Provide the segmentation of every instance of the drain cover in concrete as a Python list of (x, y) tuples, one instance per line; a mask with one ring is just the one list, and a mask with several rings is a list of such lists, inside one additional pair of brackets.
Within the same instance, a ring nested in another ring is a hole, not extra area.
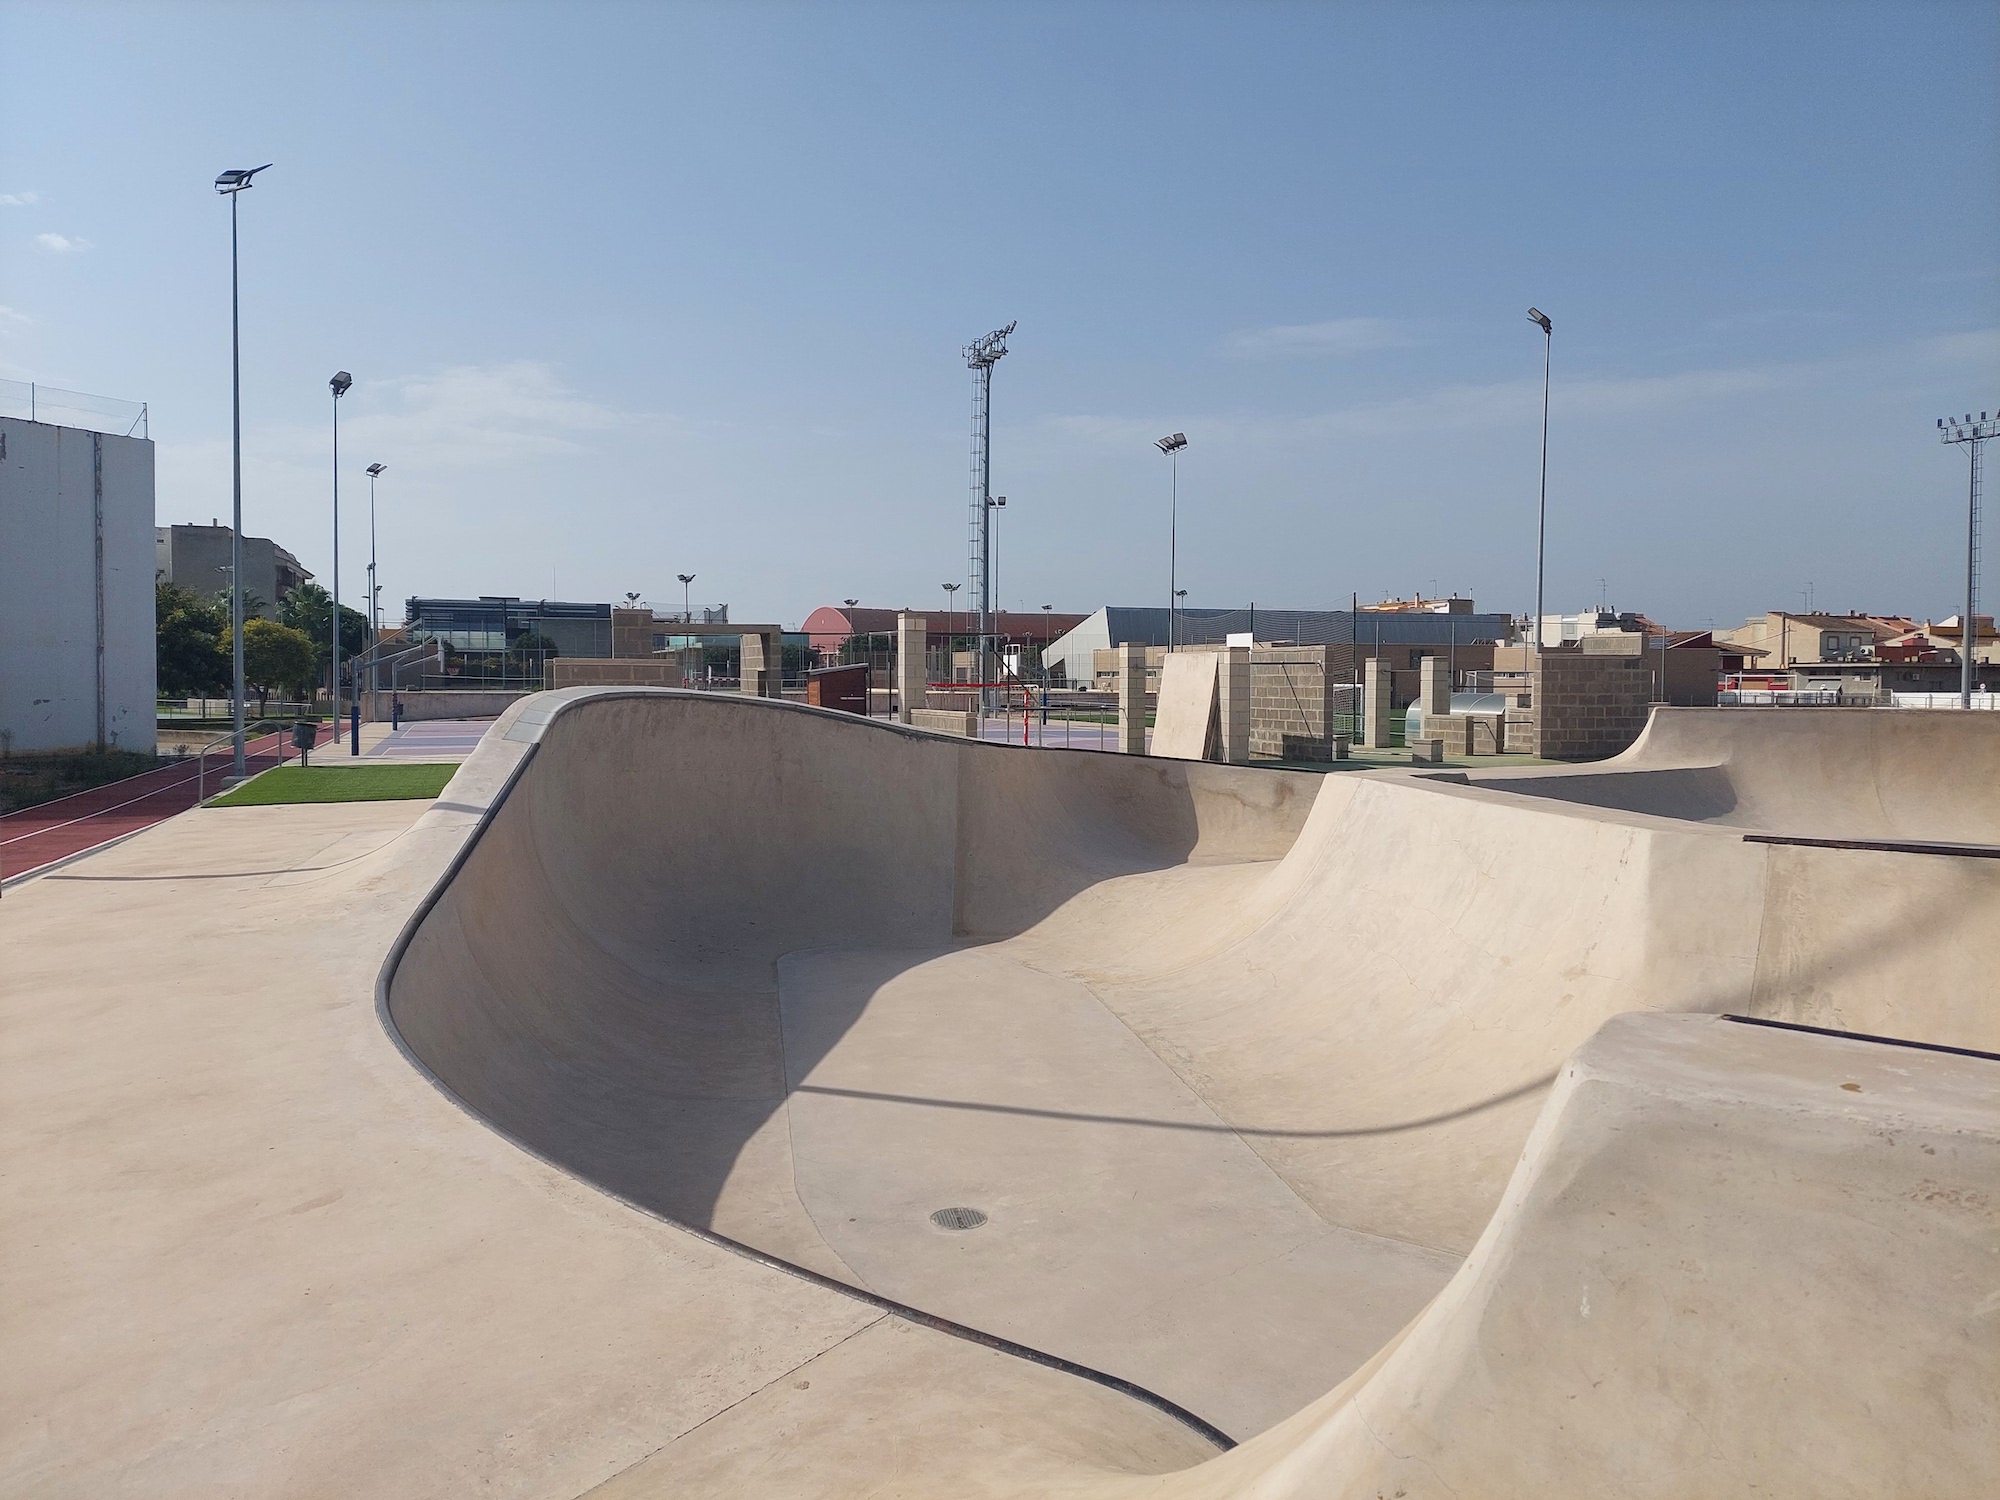
[(940, 1228), (948, 1230), (968, 1230), (978, 1228), (987, 1222), (988, 1216), (978, 1209), (967, 1207), (950, 1207), (935, 1211), (929, 1216), (932, 1223)]

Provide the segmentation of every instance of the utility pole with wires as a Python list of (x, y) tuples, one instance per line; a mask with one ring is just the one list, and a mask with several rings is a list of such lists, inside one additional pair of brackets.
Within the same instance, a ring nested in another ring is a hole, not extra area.
[(2000, 433), (2000, 421), (1982, 410), (1976, 423), (1969, 412), (1961, 419), (1938, 419), (1937, 427), (1942, 443), (1967, 445), (1969, 459), (1968, 516), (1965, 605), (1961, 621), (1961, 708), (1970, 710), (1975, 675), (1974, 663), (1978, 633), (1976, 608), (1979, 549), (1979, 516), (1982, 462), (1981, 445)]
[[(1006, 341), (1018, 324), (1012, 322), (965, 347), (962, 353), (974, 375), (971, 421), (971, 482), (969, 554), (969, 599), (976, 596), (979, 610), (977, 657), (978, 682), (991, 682), (992, 610), (991, 579), (991, 530), (993, 503), (990, 460), (990, 393), (993, 366), (1008, 353)], [(988, 701), (989, 688), (978, 689), (982, 713)]]

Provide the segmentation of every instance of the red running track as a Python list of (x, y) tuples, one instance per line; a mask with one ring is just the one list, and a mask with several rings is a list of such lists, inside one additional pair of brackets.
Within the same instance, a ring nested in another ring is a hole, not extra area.
[[(12, 879), (151, 826), (196, 805), (202, 778), (193, 757), (143, 773), (0, 817), (0, 879)], [(253, 773), (281, 763), (289, 749), (284, 735), (270, 734), (246, 743), (247, 768)], [(227, 758), (210, 755), (206, 778), (208, 793), (214, 794), (230, 768)]]

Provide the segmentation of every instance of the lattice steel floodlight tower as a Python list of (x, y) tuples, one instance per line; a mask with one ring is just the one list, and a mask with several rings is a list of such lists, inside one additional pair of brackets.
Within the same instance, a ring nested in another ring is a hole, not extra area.
[(245, 739), (245, 690), (244, 621), (240, 580), (242, 573), (242, 498), (240, 366), (240, 309), (238, 273), (237, 195), (252, 186), (254, 177), (272, 164), (256, 168), (226, 170), (214, 181), (217, 192), (231, 199), (232, 366), (232, 419), (233, 507), (230, 576), (232, 643), (232, 774), (239, 779), (247, 774)]
[[(1018, 324), (1012, 322), (965, 347), (963, 354), (974, 375), (971, 421), (971, 484), (969, 553), (970, 593), (977, 596), (979, 611), (978, 640), (978, 681), (991, 682), (992, 601), (990, 583), (992, 497), (990, 463), (990, 391), (993, 366), (1007, 353), (1006, 340)], [(978, 694), (982, 709), (986, 705), (988, 689), (982, 687)]]
[(1979, 516), (1981, 481), (1981, 444), (2000, 433), (2000, 421), (1982, 410), (1976, 423), (1969, 412), (1961, 419), (1938, 419), (1937, 426), (1942, 443), (1967, 445), (1969, 453), (1968, 524), (1965, 607), (1961, 622), (1961, 708), (1969, 710), (1975, 674), (1974, 663), (1978, 633), (1976, 609), (1979, 544)]

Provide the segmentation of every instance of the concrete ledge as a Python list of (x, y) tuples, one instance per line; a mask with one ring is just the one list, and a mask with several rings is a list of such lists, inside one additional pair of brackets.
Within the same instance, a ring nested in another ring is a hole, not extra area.
[(946, 733), (968, 738), (976, 737), (977, 730), (977, 715), (975, 711), (920, 708), (912, 708), (909, 713), (909, 725), (914, 728)]

